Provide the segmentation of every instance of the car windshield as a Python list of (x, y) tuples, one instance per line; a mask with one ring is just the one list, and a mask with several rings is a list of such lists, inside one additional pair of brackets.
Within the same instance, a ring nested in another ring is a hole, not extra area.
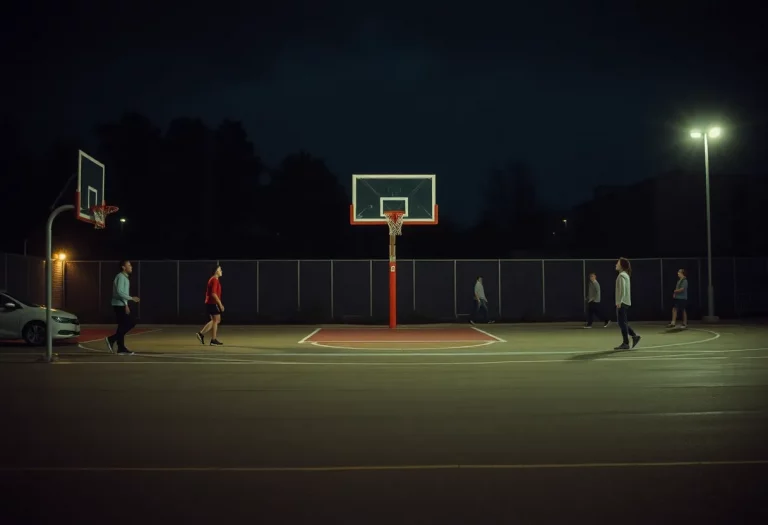
[(41, 305), (28, 301), (17, 296), (12, 296), (5, 294), (2, 295), (9, 300), (14, 301), (20, 303), (24, 306), (31, 307), (44, 307)]

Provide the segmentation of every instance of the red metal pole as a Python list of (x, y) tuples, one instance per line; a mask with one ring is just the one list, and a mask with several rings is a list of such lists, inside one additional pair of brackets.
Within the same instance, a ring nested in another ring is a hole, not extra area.
[(395, 242), (395, 236), (390, 234), (389, 265), (389, 299), (390, 303), (389, 314), (390, 319), (389, 322), (389, 327), (392, 329), (396, 328), (397, 324), (397, 317), (396, 308), (397, 304), (396, 299), (396, 265)]

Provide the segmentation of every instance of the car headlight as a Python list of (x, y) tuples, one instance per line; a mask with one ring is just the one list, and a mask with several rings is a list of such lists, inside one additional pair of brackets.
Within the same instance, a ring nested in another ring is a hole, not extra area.
[(53, 320), (59, 323), (70, 324), (76, 324), (76, 319), (69, 318), (58, 316), (52, 316), (52, 320)]

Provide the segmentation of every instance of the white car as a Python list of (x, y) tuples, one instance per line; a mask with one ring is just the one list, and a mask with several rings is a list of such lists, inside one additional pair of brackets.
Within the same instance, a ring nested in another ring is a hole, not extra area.
[[(0, 340), (11, 340), (22, 339), (28, 344), (37, 346), (45, 344), (46, 336), (46, 307), (40, 305), (21, 300), (5, 292), (0, 292)], [(61, 310), (53, 309), (52, 316), (53, 340), (59, 340), (72, 338), (80, 336), (80, 322), (76, 315)]]

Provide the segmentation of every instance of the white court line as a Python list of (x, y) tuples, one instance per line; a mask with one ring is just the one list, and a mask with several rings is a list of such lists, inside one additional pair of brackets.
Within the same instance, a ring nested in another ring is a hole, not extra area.
[(617, 462), (571, 463), (531, 464), (451, 464), (411, 465), (366, 465), (295, 467), (220, 467), (210, 466), (164, 467), (0, 467), (0, 472), (61, 472), (65, 473), (86, 472), (180, 472), (197, 472), (201, 473), (212, 472), (246, 472), (257, 473), (298, 472), (379, 471), (447, 470), (540, 470), (628, 468), (728, 466), (768, 465), (768, 460), (704, 460), (700, 461)]
[(154, 359), (170, 358), (179, 359), (193, 359), (199, 361), (207, 361), (231, 363), (248, 363), (251, 361), (247, 359), (231, 359), (224, 357), (220, 357), (216, 356), (212, 357), (200, 356), (167, 355), (157, 355), (136, 353), (135, 355), (139, 357), (144, 357)]
[[(376, 352), (363, 352), (366, 350), (371, 350), (363, 347), (352, 347), (338, 346), (316, 342), (310, 342), (314, 346), (327, 348), (347, 350), (353, 350), (364, 351), (357, 353), (346, 353), (337, 355), (352, 356), (365, 356), (376, 355)], [(422, 348), (418, 350), (440, 350), (477, 348), (497, 343), (499, 341), (477, 341), (476, 344), (434, 348)], [(408, 355), (440, 355), (440, 353), (424, 353), (412, 352), (411, 349), (397, 349), (392, 355), (407, 355), (403, 353), (408, 351)], [(444, 355), (469, 355), (474, 356), (487, 354), (483, 353), (471, 353), (467, 352), (462, 354), (456, 353), (444, 353)], [(497, 355), (508, 355), (517, 354), (517, 352), (501, 352)], [(332, 354), (324, 353), (322, 354), (311, 354), (314, 355), (334, 355)], [(292, 354), (281, 353), (273, 355), (290, 355)], [(387, 353), (381, 353), (378, 355), (391, 355)], [(305, 354), (295, 354), (298, 355), (307, 355)]]
[(299, 345), (304, 343), (313, 336), (322, 330), (322, 328), (316, 328), (316, 329), (306, 336), (299, 341), (298, 340)]
[(486, 331), (476, 327), (476, 326), (473, 325), (469, 327), (476, 331), (494, 339), (499, 342), (506, 343), (507, 341)]
[[(104, 341), (105, 338), (101, 338), (79, 342), (77, 346), (81, 349), (96, 353), (110, 354), (112, 353), (108, 351), (85, 347), (84, 344), (89, 343), (94, 343), (100, 341)], [(132, 333), (126, 334), (126, 337), (131, 337), (138, 336), (146, 334), (159, 332), (164, 330), (160, 328), (158, 329), (153, 329), (131, 334)], [(63, 353), (59, 353), (59, 355), (63, 355)]]
[[(532, 351), (528, 350), (493, 352), (444, 352), (449, 349), (456, 349), (477, 348), (501, 342), (502, 341), (484, 341), (474, 345), (455, 346), (448, 348), (421, 348), (419, 352), (410, 351), (410, 349), (397, 349), (390, 352), (370, 351), (366, 352), (367, 348), (355, 347), (337, 346), (311, 341), (313, 346), (343, 350), (357, 350), (362, 352), (356, 353), (351, 352), (337, 353), (307, 353), (285, 352), (237, 354), (264, 357), (305, 357), (309, 356), (318, 358), (325, 357), (387, 357), (391, 356), (404, 357), (433, 357), (437, 356), (452, 357), (522, 356), (527, 355), (576, 355), (606, 352), (610, 349), (585, 349), (573, 351)], [(648, 350), (687, 345), (700, 344), (712, 341), (720, 337), (718, 333), (706, 330), (698, 330), (715, 335), (704, 340), (651, 346), (640, 345), (637, 350)], [(160, 354), (169, 357), (176, 355), (193, 355), (191, 354)], [(715, 353), (728, 352), (724, 351), (705, 351)], [(424, 352), (429, 350), (436, 350), (433, 352)], [(706, 352), (698, 350), (694, 352)]]
[(326, 343), (335, 344), (376, 344), (380, 345), (385, 344), (439, 344), (462, 343), (488, 343), (507, 342), (502, 340), (496, 340), (492, 341), (475, 339), (463, 340), (455, 339), (457, 340), (397, 340), (383, 341), (379, 340), (375, 341), (365, 340), (339, 340), (317, 341), (313, 341), (310, 343), (317, 345), (322, 345)]
[[(412, 362), (408, 363), (398, 362), (328, 362), (255, 360), (239, 361), (216, 359), (212, 358), (208, 361), (134, 361), (127, 360), (93, 361), (73, 362), (56, 361), (57, 365), (77, 366), (84, 365), (171, 365), (175, 366), (182, 365), (274, 365), (342, 367), (356, 366), (361, 367), (421, 367), (444, 366), (475, 366), (525, 364), (573, 363), (572, 359), (530, 360), (476, 361), (448, 362)], [(648, 361), (705, 360), (721, 360), (728, 359), (728, 357), (674, 357), (666, 358), (661, 356), (646, 359), (626, 358), (612, 358), (600, 359), (599, 363), (625, 363), (639, 360)]]
[[(145, 330), (141, 332), (134, 333), (130, 333), (126, 334), (126, 337), (133, 337), (153, 333), (159, 332), (163, 330), (161, 327), (157, 329)], [(91, 343), (104, 340), (104, 337), (86, 341), (79, 342), (79, 344)]]
[[(437, 348), (435, 352), (429, 351), (412, 352), (408, 349), (400, 349), (389, 352), (373, 351), (365, 352), (365, 348), (346, 347), (326, 345), (321, 343), (311, 342), (314, 346), (348, 350), (360, 350), (364, 352), (357, 353), (349, 352), (299, 353), (295, 352), (243, 353), (232, 354), (228, 353), (212, 354), (217, 357), (312, 357), (316, 358), (337, 357), (479, 357), (506, 356), (553, 355), (587, 355), (593, 353), (598, 354), (611, 351), (607, 349), (586, 349), (574, 351), (514, 351), (492, 352), (445, 352), (446, 348)], [(708, 350), (686, 350), (686, 354), (720, 354), (737, 352), (760, 351), (768, 350), (768, 346), (764, 348)], [(212, 356), (207, 352), (198, 352), (185, 354), (173, 353), (151, 354), (151, 357), (170, 357), (168, 358), (203, 356)], [(680, 345), (680, 343), (673, 343), (666, 345), (646, 346), (640, 345), (634, 352)], [(456, 349), (473, 348), (495, 344), (497, 341), (487, 341), (477, 345), (452, 347)], [(697, 344), (712, 341), (714, 337), (700, 341), (687, 342), (683, 344)], [(645, 359), (656, 356), (641, 356)], [(0, 355), (17, 355), (0, 353)], [(150, 356), (150, 354), (140, 354), (144, 356)], [(29, 354), (17, 354), (25, 356)], [(662, 355), (658, 357), (669, 357)]]

